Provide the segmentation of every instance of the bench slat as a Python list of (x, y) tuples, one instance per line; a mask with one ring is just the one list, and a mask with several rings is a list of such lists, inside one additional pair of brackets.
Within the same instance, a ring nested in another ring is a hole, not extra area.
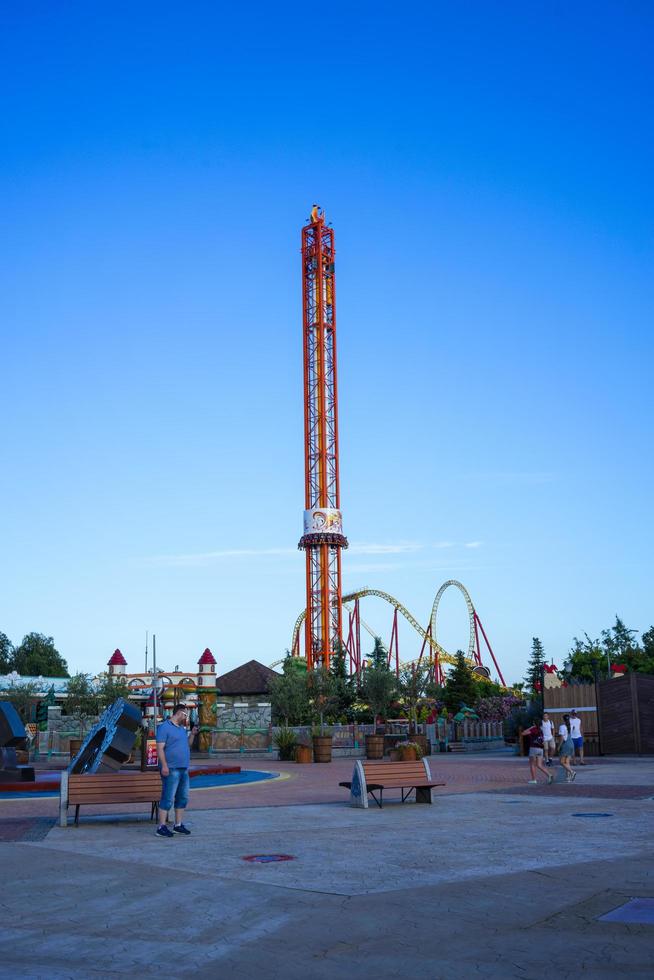
[(161, 786), (161, 779), (140, 782), (134, 781), (126, 781), (126, 783), (105, 785), (99, 784), (82, 785), (78, 784), (69, 784), (69, 791), (78, 792), (121, 792), (139, 788), (155, 788)]
[(130, 783), (139, 784), (155, 783), (161, 780), (159, 773), (146, 773), (139, 774), (131, 774), (123, 776), (116, 776), (112, 774), (106, 775), (92, 775), (88, 776), (80, 775), (69, 775), (69, 786), (122, 786), (132, 784)]

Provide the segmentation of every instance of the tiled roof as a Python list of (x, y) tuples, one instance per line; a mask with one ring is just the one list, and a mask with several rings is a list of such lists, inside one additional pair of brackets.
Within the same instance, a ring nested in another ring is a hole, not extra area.
[(217, 662), (214, 657), (209, 648), (206, 648), (198, 661), (198, 664), (216, 664)]
[(230, 695), (267, 695), (270, 681), (280, 674), (255, 660), (252, 660), (216, 678), (216, 687), (219, 694)]
[(116, 649), (108, 662), (108, 666), (119, 665), (127, 665), (127, 662), (122, 653), (119, 649)]

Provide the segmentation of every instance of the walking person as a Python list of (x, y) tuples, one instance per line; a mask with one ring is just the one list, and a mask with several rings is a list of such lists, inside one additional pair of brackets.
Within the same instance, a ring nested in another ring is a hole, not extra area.
[(549, 773), (546, 768), (543, 761), (544, 751), (544, 741), (543, 730), (541, 721), (536, 721), (533, 726), (522, 733), (528, 735), (530, 739), (529, 760), (531, 777), (528, 783), (535, 784), (538, 782), (536, 775), (539, 770), (543, 772), (548, 784), (551, 784), (554, 778), (553, 773)]
[(576, 777), (576, 773), (571, 767), (571, 760), (574, 755), (574, 746), (569, 728), (570, 716), (566, 714), (563, 717), (563, 721), (559, 728), (558, 734), (559, 742), (559, 756), (560, 762), (566, 773), (566, 782), (572, 782)]
[(440, 752), (445, 754), (448, 750), (448, 733), (449, 723), (446, 709), (443, 709), (437, 721), (437, 732)]
[(551, 767), (556, 750), (556, 743), (554, 737), (553, 724), (549, 718), (548, 712), (543, 712), (542, 728), (543, 738), (544, 760), (547, 767)]
[[(575, 751), (575, 755), (578, 754), (579, 758), (579, 765), (586, 765), (584, 758), (584, 743), (581, 724), (581, 720), (577, 715), (576, 711), (573, 709), (570, 715), (570, 733)], [(574, 754), (572, 760), (572, 765), (577, 765)]]
[[(171, 717), (158, 726), (156, 733), (156, 748), (162, 780), (162, 794), (159, 806), (159, 825), (156, 832), (156, 836), (171, 838), (176, 834), (186, 836), (192, 833), (183, 823), (184, 811), (188, 803), (189, 783), (190, 746), (198, 730), (196, 725), (187, 732), (188, 711), (183, 704), (174, 704)], [(167, 825), (168, 813), (174, 804), (175, 818), (172, 832)]]

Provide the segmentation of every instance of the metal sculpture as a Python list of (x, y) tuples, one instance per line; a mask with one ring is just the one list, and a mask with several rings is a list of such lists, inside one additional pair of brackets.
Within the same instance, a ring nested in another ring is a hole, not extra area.
[(17, 711), (11, 702), (3, 701), (0, 705), (0, 782), (33, 782), (35, 778), (33, 766), (18, 765), (16, 752), (16, 748), (23, 748), (27, 736), (24, 725)]
[(141, 722), (141, 712), (136, 706), (120, 698), (106, 710), (84, 740), (80, 750), (68, 767), (68, 773), (79, 774), (112, 773), (118, 771), (127, 760), (133, 748)]

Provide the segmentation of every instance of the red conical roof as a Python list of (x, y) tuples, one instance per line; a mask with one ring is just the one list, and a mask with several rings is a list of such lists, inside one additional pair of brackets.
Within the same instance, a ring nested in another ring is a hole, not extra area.
[(206, 648), (203, 653), (198, 662), (198, 664), (216, 664), (217, 662), (214, 657), (209, 648)]
[(119, 665), (127, 665), (127, 662), (119, 649), (116, 649), (108, 662), (108, 666)]

